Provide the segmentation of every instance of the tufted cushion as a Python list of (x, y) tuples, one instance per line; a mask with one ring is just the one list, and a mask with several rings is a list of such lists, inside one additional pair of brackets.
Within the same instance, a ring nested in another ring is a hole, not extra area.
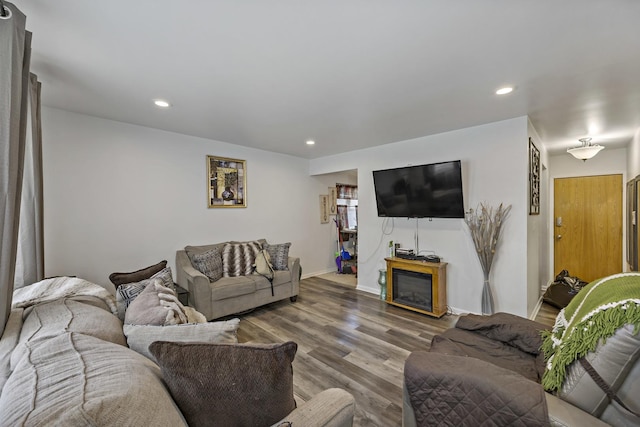
[(293, 380), (292, 363), (298, 346), (293, 341), (281, 344), (259, 345), (184, 343), (176, 343), (157, 341), (150, 345), (149, 350), (156, 358), (162, 370), (163, 377), (188, 424), (192, 427), (218, 425), (269, 426), (281, 420), (296, 408), (293, 394)]
[(145, 288), (156, 279), (160, 279), (163, 286), (173, 289), (174, 285), (170, 267), (166, 267), (149, 278), (136, 282), (128, 283), (118, 286), (116, 293), (116, 303), (118, 311), (118, 317), (122, 320), (124, 320), (126, 310), (133, 300), (142, 293)]
[(213, 282), (219, 280), (223, 274), (223, 269), (221, 248), (216, 247), (203, 252), (186, 252), (194, 268), (205, 275)]
[(223, 277), (234, 277), (252, 274), (256, 256), (261, 249), (261, 244), (256, 241), (251, 242), (239, 243), (226, 243), (223, 248), (222, 255), (223, 273)]
[(239, 326), (240, 320), (236, 318), (231, 320), (205, 323), (172, 325), (173, 326), (131, 325), (124, 324), (124, 333), (127, 338), (127, 343), (130, 348), (156, 362), (156, 360), (147, 349), (152, 342), (159, 341), (184, 342), (237, 343), (237, 331)]
[(158, 272), (167, 267), (167, 262), (168, 261), (164, 260), (158, 263), (133, 272), (125, 273), (115, 272), (109, 275), (110, 281), (116, 286), (128, 283), (137, 282), (147, 279), (151, 277)]
[(188, 321), (183, 306), (179, 301), (176, 294), (173, 290), (162, 285), (161, 279), (155, 279), (152, 283), (147, 286), (143, 291), (129, 306), (126, 312), (124, 323), (138, 325), (155, 325), (162, 326), (182, 324)]
[(270, 256), (271, 262), (275, 270), (288, 270), (288, 259), (289, 249), (292, 243), (288, 242), (287, 243), (277, 244), (265, 244), (265, 248)]
[(5, 389), (12, 392), (0, 394), (0, 419), (3, 426), (89, 426), (140, 426), (169, 427), (186, 425), (162, 381), (160, 370), (156, 364), (126, 347), (74, 332), (68, 332), (48, 340), (46, 345), (30, 346), (28, 356), (21, 359), (5, 385)]

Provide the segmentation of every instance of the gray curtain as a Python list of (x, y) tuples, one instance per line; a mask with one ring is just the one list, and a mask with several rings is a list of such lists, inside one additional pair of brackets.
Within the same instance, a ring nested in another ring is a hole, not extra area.
[(22, 192), (20, 212), (20, 222), (14, 289), (28, 285), (43, 279), (44, 275), (43, 215), (43, 197), (41, 120), (40, 97), (41, 85), (35, 74), (31, 73), (29, 83), (28, 113), (27, 122), (31, 126), (27, 126), (24, 163)]
[(27, 98), (29, 78), (30, 45), (31, 35), (25, 31), (26, 18), (16, 7), (9, 3), (5, 3), (5, 8), (9, 10), (9, 16), (0, 18), (0, 331), (3, 331), (10, 311), (13, 289), (18, 239), (24, 155), (25, 149), (27, 105)]

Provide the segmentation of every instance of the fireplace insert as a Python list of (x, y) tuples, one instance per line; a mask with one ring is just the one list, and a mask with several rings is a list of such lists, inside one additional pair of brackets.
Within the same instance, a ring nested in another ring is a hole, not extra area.
[(427, 273), (418, 272), (399, 269), (392, 269), (392, 298), (393, 302), (421, 309), (429, 312), (433, 312), (432, 289), (432, 275)]

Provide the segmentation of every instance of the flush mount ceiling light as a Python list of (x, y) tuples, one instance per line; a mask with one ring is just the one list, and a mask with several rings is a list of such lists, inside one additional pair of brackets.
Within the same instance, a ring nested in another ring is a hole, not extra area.
[(600, 151), (605, 148), (597, 144), (592, 144), (591, 142), (592, 138), (582, 138), (578, 140), (583, 144), (581, 146), (573, 148), (567, 149), (567, 152), (572, 155), (576, 158), (585, 161), (592, 158)]
[(503, 95), (508, 94), (512, 92), (514, 88), (512, 87), (503, 87), (495, 91), (495, 93), (498, 95)]
[(160, 99), (153, 100), (155, 105), (162, 108), (166, 108), (170, 107), (170, 103), (168, 101)]
[(313, 140), (307, 140), (306, 143), (308, 145), (314, 145), (315, 143), (315, 141)]

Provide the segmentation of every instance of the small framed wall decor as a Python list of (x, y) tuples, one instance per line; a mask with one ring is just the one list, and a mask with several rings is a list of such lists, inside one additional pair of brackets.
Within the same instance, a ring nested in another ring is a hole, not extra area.
[(319, 196), (320, 208), (320, 222), (321, 224), (330, 222), (329, 221), (329, 195), (321, 195)]
[(329, 214), (332, 215), (336, 215), (337, 213), (337, 190), (336, 186), (332, 186), (334, 187), (328, 187), (329, 195), (328, 193), (329, 199)]
[(540, 214), (540, 178), (541, 170), (540, 153), (539, 151), (533, 142), (532, 138), (529, 138), (529, 194), (530, 202), (529, 215), (536, 215)]
[(242, 160), (208, 155), (207, 158), (207, 186), (208, 208), (234, 208), (247, 206), (246, 189), (246, 161)]

